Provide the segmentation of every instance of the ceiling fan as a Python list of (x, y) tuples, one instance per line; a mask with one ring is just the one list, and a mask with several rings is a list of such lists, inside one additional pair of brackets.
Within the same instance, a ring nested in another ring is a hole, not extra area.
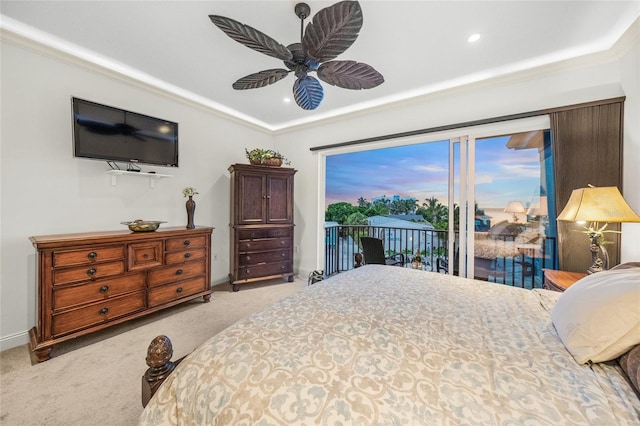
[(297, 78), (293, 87), (293, 92), (296, 103), (305, 110), (314, 110), (319, 106), (324, 96), (323, 88), (317, 79), (308, 74), (315, 71), (318, 78), (326, 83), (343, 88), (356, 90), (373, 88), (385, 82), (383, 76), (370, 65), (350, 60), (333, 60), (351, 46), (356, 39), (363, 23), (362, 9), (357, 1), (342, 1), (319, 11), (304, 30), (304, 20), (310, 15), (310, 6), (305, 3), (298, 3), (294, 10), (301, 22), (301, 42), (285, 46), (258, 30), (233, 19), (216, 15), (209, 15), (212, 22), (232, 39), (252, 49), (283, 61), (286, 68), (270, 69), (251, 74), (237, 80), (232, 86), (236, 90), (260, 88), (277, 82), (293, 72)]

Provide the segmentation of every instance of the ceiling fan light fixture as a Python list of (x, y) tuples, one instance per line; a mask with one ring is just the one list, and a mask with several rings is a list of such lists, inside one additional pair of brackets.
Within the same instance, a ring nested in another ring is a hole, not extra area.
[(305, 3), (296, 4), (294, 11), (301, 20), (301, 41), (285, 46), (258, 30), (232, 19), (216, 15), (209, 15), (211, 22), (234, 40), (256, 51), (282, 60), (287, 69), (272, 69), (250, 74), (237, 80), (232, 86), (236, 91), (263, 87), (275, 83), (293, 72), (297, 78), (293, 87), (294, 100), (304, 110), (315, 110), (320, 104), (324, 96), (324, 91), (318, 80), (308, 74), (315, 71), (319, 79), (329, 84), (342, 88), (357, 90), (374, 88), (384, 82), (383, 76), (370, 65), (353, 61), (335, 61), (334, 59), (346, 50), (355, 42), (363, 23), (362, 10), (358, 1), (342, 1), (319, 11), (304, 30), (304, 21), (310, 14), (310, 7)]

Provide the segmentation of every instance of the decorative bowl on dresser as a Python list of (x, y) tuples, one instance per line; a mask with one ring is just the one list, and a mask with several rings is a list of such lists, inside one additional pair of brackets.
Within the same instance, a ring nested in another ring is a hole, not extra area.
[(229, 167), (231, 178), (231, 216), (230, 271), (229, 278), (235, 292), (239, 290), (238, 285), (281, 277), (293, 282), (293, 198), (295, 169), (291, 168), (241, 164), (234, 164)]
[(169, 227), (152, 232), (108, 231), (29, 237), (37, 252), (37, 325), (30, 330), (30, 347), (40, 362), (50, 358), (52, 348), (55, 344), (115, 325), (201, 296), (208, 302), (211, 296), (211, 237), (213, 228), (203, 226), (188, 230), (183, 227)]

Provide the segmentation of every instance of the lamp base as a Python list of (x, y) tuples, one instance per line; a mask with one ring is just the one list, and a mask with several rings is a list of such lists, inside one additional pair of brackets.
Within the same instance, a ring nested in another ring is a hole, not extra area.
[[(592, 255), (592, 264), (587, 270), (587, 274), (591, 274), (603, 271), (608, 269), (608, 265), (609, 261), (608, 253), (605, 247), (600, 245), (594, 238), (591, 243), (590, 248)], [(604, 260), (599, 257), (601, 252)]]

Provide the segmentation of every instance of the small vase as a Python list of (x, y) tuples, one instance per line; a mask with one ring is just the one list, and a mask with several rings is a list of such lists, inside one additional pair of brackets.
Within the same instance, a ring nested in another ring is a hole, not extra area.
[(196, 206), (195, 202), (192, 198), (192, 196), (189, 196), (189, 198), (186, 203), (187, 219), (187, 224), (186, 229), (193, 229), (195, 228), (194, 219), (194, 214)]

